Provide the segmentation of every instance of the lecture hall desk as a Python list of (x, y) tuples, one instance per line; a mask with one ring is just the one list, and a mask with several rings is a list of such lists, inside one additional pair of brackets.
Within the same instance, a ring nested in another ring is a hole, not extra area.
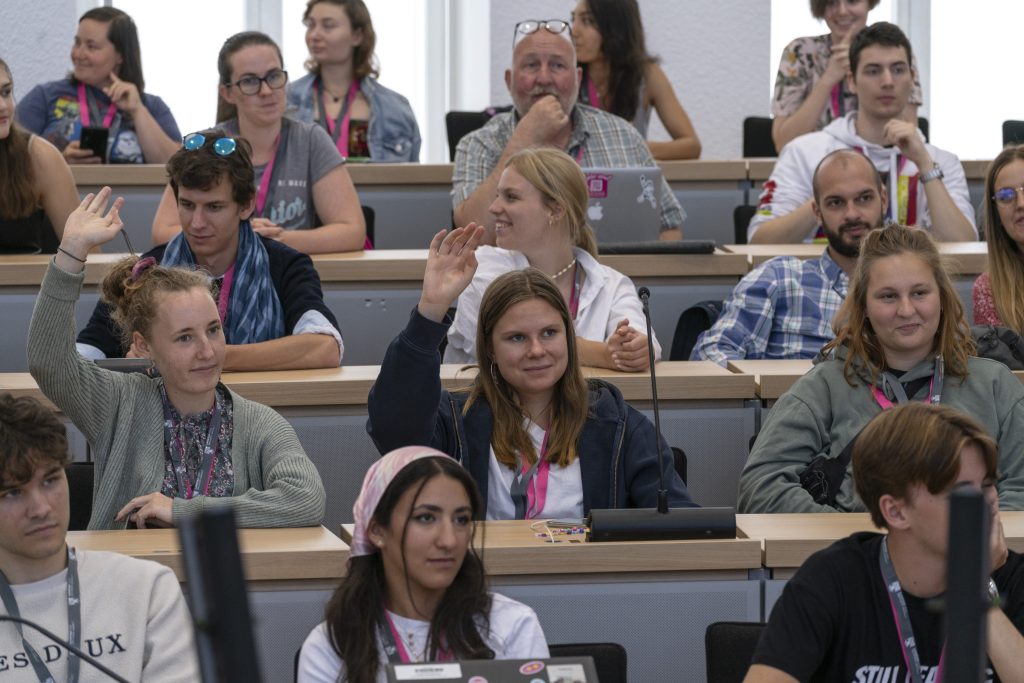
[[(222, 381), (241, 395), (275, 408), (293, 425), (309, 457), (315, 462), (328, 493), (325, 523), (332, 529), (342, 522), (351, 520), (351, 510), (368, 466), (380, 457), (366, 431), (367, 395), (379, 371), (379, 366), (349, 366), (338, 369), (225, 374)], [(657, 367), (663, 435), (671, 445), (682, 447), (688, 455), (688, 478), (693, 497), (703, 505), (735, 506), (737, 481), (746, 456), (748, 439), (754, 432), (754, 416), (758, 406), (753, 377), (734, 373), (707, 361), (693, 362), (662, 362)], [(586, 373), (616, 385), (631, 404), (650, 415), (650, 382), (648, 373), (625, 373), (587, 368)], [(33, 379), (26, 373), (0, 374), (0, 391), (43, 398)], [(476, 371), (463, 371), (460, 365), (443, 365), (442, 370), (443, 384), (448, 388), (467, 386)], [(69, 432), (73, 451), (78, 459), (84, 458), (85, 442), (73, 427)]]
[[(806, 514), (747, 514), (737, 515), (737, 536), (759, 540), (762, 545), (762, 563), (766, 570), (764, 602), (764, 615), (768, 617), (786, 582), (811, 554), (823, 549), (838, 540), (858, 531), (878, 531), (871, 522), (868, 513), (810, 513)], [(1000, 512), (1008, 547), (1018, 553), (1024, 552), (1024, 512)]]
[[(630, 681), (704, 681), (704, 632), (708, 624), (721, 620), (755, 621), (760, 618), (760, 540), (738, 539), (585, 544), (574, 536), (555, 536), (561, 541), (552, 545), (521, 521), (486, 522), (478, 527), (477, 540), (483, 539), (483, 556), (494, 590), (526, 603), (536, 611), (550, 643), (617, 641), (627, 649)], [(351, 526), (342, 528), (342, 538), (351, 541)]]
[[(403, 249), (316, 255), (313, 259), (323, 284), (325, 302), (338, 319), (345, 345), (344, 363), (349, 364), (379, 364), (390, 341), (404, 328), (410, 312), (419, 300), (427, 249)], [(749, 268), (747, 256), (719, 251), (709, 255), (623, 255), (601, 257), (602, 262), (632, 277), (636, 285), (646, 285), (652, 289), (651, 306), (655, 332), (667, 356), (678, 317), (684, 309), (704, 299), (724, 299)], [(25, 348), (28, 326), (37, 291), (50, 258), (46, 255), (0, 256), (0, 307), (4, 312), (5, 325), (0, 328), (0, 372), (26, 371)], [(85, 325), (98, 299), (97, 287), (112, 263), (121, 258), (121, 254), (98, 254), (90, 257), (86, 270), (86, 284), (76, 311), (76, 322), (79, 329)], [(645, 321), (632, 321), (642, 329)]]
[[(265, 681), (292, 681), (294, 655), (308, 633), (323, 617), (323, 606), (343, 576), (349, 548), (333, 533), (322, 527), (274, 529), (241, 529), (238, 535), (261, 669)], [(83, 550), (106, 550), (158, 562), (171, 568), (182, 583), (186, 579), (176, 529), (147, 529), (122, 531), (74, 531), (68, 533), (68, 544)]]

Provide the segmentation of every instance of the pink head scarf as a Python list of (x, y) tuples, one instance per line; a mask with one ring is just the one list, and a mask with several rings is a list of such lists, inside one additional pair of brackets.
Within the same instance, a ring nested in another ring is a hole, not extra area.
[(437, 457), (450, 458), (447, 454), (432, 448), (423, 446), (408, 446), (391, 451), (368, 469), (359, 495), (353, 507), (354, 527), (350, 552), (350, 558), (377, 553), (378, 549), (368, 538), (368, 526), (384, 492), (400, 471), (415, 460), (428, 457)]

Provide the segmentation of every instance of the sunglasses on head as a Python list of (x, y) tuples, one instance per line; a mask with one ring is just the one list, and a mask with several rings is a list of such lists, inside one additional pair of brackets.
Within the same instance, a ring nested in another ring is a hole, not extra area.
[(568, 33), (570, 26), (569, 22), (562, 20), (553, 19), (543, 20), (531, 20), (522, 21), (516, 24), (514, 31), (514, 44), (516, 44), (527, 36), (537, 32), (542, 28), (553, 34), (557, 35)]
[[(215, 140), (213, 144), (213, 149), (215, 153), (221, 156), (227, 156), (231, 154), (236, 150), (237, 146), (235, 139), (228, 137), (222, 137)], [(201, 133), (192, 133), (183, 137), (183, 148), (189, 151), (194, 151), (202, 148), (206, 142), (206, 137)]]

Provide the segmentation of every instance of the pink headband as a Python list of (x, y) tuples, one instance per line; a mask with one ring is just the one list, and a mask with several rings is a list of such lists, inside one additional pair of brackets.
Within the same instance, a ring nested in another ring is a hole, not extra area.
[(129, 282), (134, 283), (149, 269), (157, 265), (155, 258), (150, 256), (139, 260), (133, 267), (129, 279), (128, 277)]
[(353, 507), (354, 527), (350, 552), (350, 558), (378, 553), (378, 548), (368, 539), (368, 526), (384, 492), (397, 475), (408, 465), (418, 459), (429, 457), (450, 457), (444, 453), (435, 449), (423, 446), (410, 446), (393, 450), (376, 462), (368, 469), (359, 495)]

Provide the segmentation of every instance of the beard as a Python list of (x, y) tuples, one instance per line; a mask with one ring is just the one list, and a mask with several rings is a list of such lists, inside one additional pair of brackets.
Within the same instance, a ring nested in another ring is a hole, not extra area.
[(864, 235), (853, 242), (843, 241), (844, 234), (860, 228), (865, 234), (872, 229), (882, 227), (881, 220), (874, 225), (864, 221), (849, 221), (843, 223), (834, 231), (827, 226), (823, 226), (823, 230), (829, 243), (829, 247), (835, 252), (844, 257), (856, 259), (859, 255), (860, 243)]

